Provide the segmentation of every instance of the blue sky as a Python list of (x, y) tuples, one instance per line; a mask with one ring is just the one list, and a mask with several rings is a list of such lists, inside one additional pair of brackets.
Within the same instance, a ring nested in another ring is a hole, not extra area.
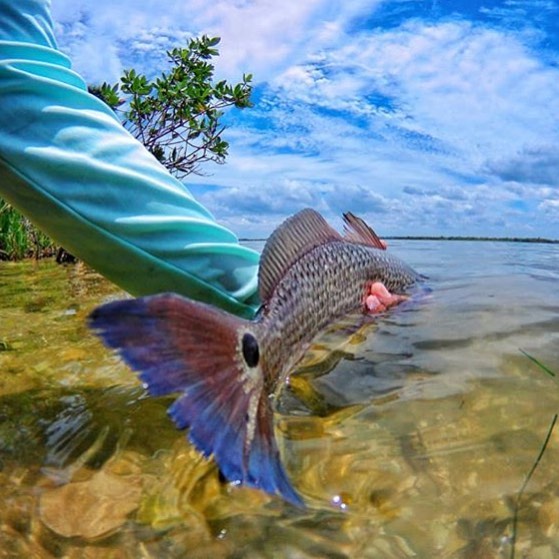
[(228, 113), (225, 137), (231, 144), (227, 164), (205, 166), (206, 176), (189, 176), (185, 183), (216, 217), (243, 237), (265, 236), (288, 215), (310, 205), (338, 225), (341, 212), (351, 210), (366, 218), (380, 235), (474, 235), (559, 237), (559, 0), (459, 1), (381, 0), (328, 1), (316, 0), (166, 0), (52, 0), (59, 47), (73, 58), (74, 67), (90, 82), (116, 81), (125, 67), (155, 73), (163, 69), (166, 50), (202, 33), (222, 37), (216, 76), (238, 81), (244, 72), (253, 74), (255, 108)]

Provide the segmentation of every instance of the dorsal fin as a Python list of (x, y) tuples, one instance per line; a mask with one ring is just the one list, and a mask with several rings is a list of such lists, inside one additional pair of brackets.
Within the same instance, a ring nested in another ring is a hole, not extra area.
[(269, 299), (275, 287), (286, 272), (301, 256), (316, 247), (329, 242), (343, 240), (340, 234), (332, 228), (320, 214), (314, 210), (308, 208), (301, 211), (285, 220), (272, 234), (267, 241), (262, 253), (259, 270), (259, 289), (261, 301), (265, 304)]
[(344, 223), (344, 239), (350, 242), (367, 245), (384, 250), (386, 249), (386, 244), (381, 240), (370, 226), (362, 219), (349, 212), (343, 213)]

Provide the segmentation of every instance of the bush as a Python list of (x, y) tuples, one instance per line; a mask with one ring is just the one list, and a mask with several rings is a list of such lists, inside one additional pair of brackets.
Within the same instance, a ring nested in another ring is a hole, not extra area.
[(251, 107), (252, 74), (244, 74), (240, 83), (232, 85), (223, 80), (214, 83), (214, 68), (210, 60), (220, 53), (215, 47), (219, 42), (220, 38), (204, 36), (190, 41), (187, 48), (176, 48), (168, 52), (169, 70), (152, 80), (132, 69), (124, 72), (120, 84), (112, 85), (105, 83), (97, 87), (90, 87), (90, 91), (103, 100), (121, 116), (124, 125), (169, 171), (180, 179), (191, 173), (200, 174), (200, 164), (210, 161), (224, 164), (229, 145), (222, 137), (225, 128), (220, 121), (224, 109), (229, 107), (242, 108)]
[(31, 224), (29, 220), (23, 216), (9, 204), (0, 198), (0, 260), (18, 260), (27, 257), (33, 257), (38, 258), (44, 256), (52, 256), (56, 249), (55, 244), (44, 234)]

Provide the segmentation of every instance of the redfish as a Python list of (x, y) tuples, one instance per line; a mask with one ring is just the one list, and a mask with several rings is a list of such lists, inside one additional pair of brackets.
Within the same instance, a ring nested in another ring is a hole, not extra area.
[(116, 349), (128, 365), (137, 371), (151, 396), (181, 394), (167, 411), (179, 429), (188, 428), (189, 439), (206, 457), (213, 456), (223, 475), (229, 480), (279, 495), (294, 505), (303, 506), (303, 501), (292, 486), (282, 464), (274, 433), (273, 398), (316, 335), (330, 323), (350, 312), (363, 309), (374, 285), (382, 283), (396, 298), (421, 277), (413, 269), (384, 250), (385, 245), (362, 220), (351, 214), (345, 214), (346, 231), (343, 236), (329, 226), (322, 216), (313, 210), (306, 209), (289, 218), (272, 233), (263, 250), (259, 272), (259, 290), (262, 306), (254, 320), (245, 320), (203, 303), (193, 301), (174, 294), (165, 294), (108, 303), (93, 311), (89, 320), (91, 326), (110, 348)]

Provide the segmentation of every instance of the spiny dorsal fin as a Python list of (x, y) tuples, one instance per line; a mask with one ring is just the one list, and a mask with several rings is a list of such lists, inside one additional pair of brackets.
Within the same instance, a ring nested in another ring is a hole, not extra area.
[(312, 209), (304, 209), (284, 221), (270, 236), (262, 252), (259, 271), (259, 288), (261, 301), (264, 303), (268, 301), (275, 287), (291, 266), (304, 254), (316, 247), (329, 242), (343, 240), (340, 234), (332, 228), (320, 214)]
[(386, 249), (386, 244), (381, 240), (370, 226), (362, 219), (349, 212), (343, 213), (344, 223), (344, 237), (347, 241), (360, 244), (364, 244), (384, 250)]

